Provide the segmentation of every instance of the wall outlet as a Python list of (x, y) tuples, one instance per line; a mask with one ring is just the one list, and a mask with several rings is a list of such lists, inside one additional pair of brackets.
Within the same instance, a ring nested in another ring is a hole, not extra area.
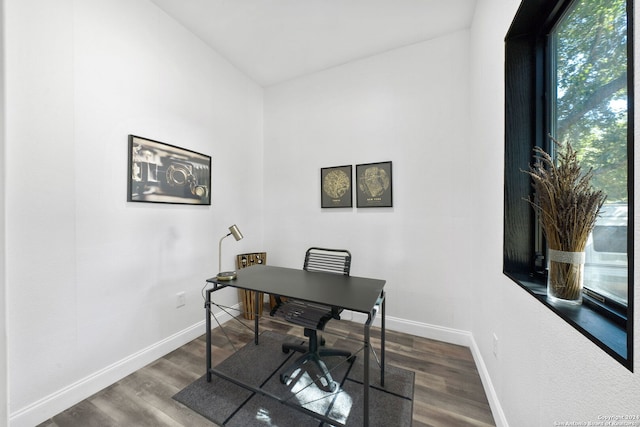
[(178, 292), (176, 295), (176, 308), (178, 308), (186, 305), (186, 297), (185, 292)]
[(494, 332), (493, 334), (493, 337), (492, 348), (494, 356), (494, 357), (498, 358), (498, 357), (499, 351), (498, 353), (499, 347), (498, 348), (499, 341), (497, 336)]

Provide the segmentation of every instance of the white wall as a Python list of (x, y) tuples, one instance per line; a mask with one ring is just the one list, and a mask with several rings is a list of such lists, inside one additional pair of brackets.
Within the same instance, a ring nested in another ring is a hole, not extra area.
[[(0, 163), (2, 172), (0, 172), (0, 281), (0, 427), (7, 426), (8, 403), (7, 358), (6, 295), (5, 272), (5, 161), (4, 157), (5, 143), (5, 112), (4, 107), (5, 103), (4, 88), (4, 31), (0, 29)], [(0, 23), (4, 23), (4, 0), (0, 0)]]
[[(454, 333), (470, 330), (471, 277), (469, 268), (471, 211), (469, 186), (471, 159), (468, 153), (469, 35), (466, 30), (334, 68), (265, 89), (265, 249), (269, 251), (269, 263), (297, 267), (302, 265), (305, 249), (311, 246), (342, 247), (351, 250), (353, 256), (352, 275), (386, 278), (388, 317), (397, 321), (408, 320), (418, 327), (449, 329)], [(360, 163), (393, 161), (393, 208), (358, 208), (342, 209), (320, 209), (320, 168), (353, 164)]]
[[(262, 89), (146, 0), (7, 0), (5, 13), (6, 49), (6, 255), (9, 324), (10, 414), (12, 425), (33, 425), (205, 331), (201, 292), (205, 279), (217, 273), (217, 242), (230, 224), (238, 223), (246, 238), (239, 242), (225, 241), (223, 268), (233, 267), (233, 254), (261, 248), (262, 192), (259, 183), (262, 178)], [(212, 155), (213, 160), (212, 207), (126, 203), (127, 135), (132, 133)], [(176, 293), (186, 291), (186, 307), (176, 308)], [(230, 291), (222, 302), (235, 305), (238, 296)]]
[[(471, 33), (471, 89), (471, 133), (474, 139), (468, 146), (478, 172), (470, 183), (474, 213), (471, 238), (473, 255), (471, 265), (475, 277), (473, 291), (472, 332), (505, 416), (511, 426), (552, 426), (556, 422), (597, 422), (599, 416), (640, 414), (640, 362), (640, 329), (637, 315), (635, 323), (635, 374), (630, 372), (502, 274), (503, 151), (504, 137), (504, 37), (521, 1), (515, 0), (483, 0), (478, 3)], [(492, 337), (495, 332), (498, 338), (498, 357), (493, 356)], [(640, 307), (640, 292), (635, 293), (635, 308)], [(636, 265), (640, 256), (640, 250), (636, 246)], [(640, 181), (636, 175), (636, 189)], [(636, 51), (636, 58), (640, 58), (640, 52)]]

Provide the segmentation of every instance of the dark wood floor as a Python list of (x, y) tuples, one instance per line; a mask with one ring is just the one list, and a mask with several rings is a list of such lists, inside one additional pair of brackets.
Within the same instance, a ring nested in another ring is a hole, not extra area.
[[(205, 373), (205, 335), (198, 338), (39, 425), (41, 427), (175, 426), (217, 426), (174, 400), (173, 395)], [(387, 363), (414, 371), (416, 375), (413, 415), (413, 426), (496, 426), (471, 354), (468, 348), (387, 330)], [(362, 337), (362, 324), (345, 321), (329, 322), (328, 332), (325, 336), (328, 346), (348, 336), (356, 338)], [(214, 365), (225, 359), (235, 350), (220, 329), (216, 328), (213, 333), (213, 343)], [(225, 330), (234, 346), (238, 348), (253, 339), (253, 332), (234, 321), (225, 323)], [(261, 330), (272, 330), (293, 335), (301, 335), (301, 329), (267, 319), (261, 319)], [(376, 347), (380, 343), (372, 338), (373, 343)]]

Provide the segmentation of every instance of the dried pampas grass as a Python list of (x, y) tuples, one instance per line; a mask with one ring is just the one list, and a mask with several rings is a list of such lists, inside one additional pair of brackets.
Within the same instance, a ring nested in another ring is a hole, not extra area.
[[(583, 173), (575, 151), (570, 143), (562, 144), (551, 138), (557, 147), (557, 162), (547, 153), (539, 147), (533, 148), (535, 161), (525, 173), (531, 175), (534, 197), (526, 199), (538, 214), (538, 218), (550, 250), (569, 252), (584, 252), (589, 237), (606, 197), (602, 191), (594, 189), (591, 184), (592, 169)], [(551, 260), (549, 263), (550, 291), (553, 284), (555, 297), (572, 300), (579, 299), (582, 286), (582, 267), (577, 272), (570, 269), (571, 264)], [(558, 282), (552, 283), (551, 277)], [(559, 268), (563, 271), (553, 271)], [(579, 279), (579, 283), (572, 282)]]

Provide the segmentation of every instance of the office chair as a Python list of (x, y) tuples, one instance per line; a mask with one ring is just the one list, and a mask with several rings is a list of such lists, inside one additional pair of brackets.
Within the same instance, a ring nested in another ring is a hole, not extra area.
[[(332, 307), (292, 300), (283, 301), (276, 296), (276, 307), (272, 310), (271, 315), (277, 313), (279, 317), (284, 317), (287, 321), (304, 327), (304, 335), (309, 338), (307, 346), (288, 343), (282, 344), (282, 350), (285, 354), (292, 350), (303, 353), (285, 372), (280, 374), (280, 380), (284, 385), (296, 370), (309, 361), (313, 362), (318, 368), (327, 382), (327, 386), (333, 391), (336, 387), (326, 366), (320, 358), (330, 356), (344, 356), (352, 361), (354, 357), (349, 351), (334, 349), (321, 348), (324, 344), (324, 339), (318, 335), (318, 331), (322, 331), (329, 320), (334, 319), (340, 319), (341, 308)], [(350, 275), (351, 255), (348, 250), (330, 249), (312, 247), (306, 251), (303, 269), (307, 271), (322, 272), (345, 275)]]

